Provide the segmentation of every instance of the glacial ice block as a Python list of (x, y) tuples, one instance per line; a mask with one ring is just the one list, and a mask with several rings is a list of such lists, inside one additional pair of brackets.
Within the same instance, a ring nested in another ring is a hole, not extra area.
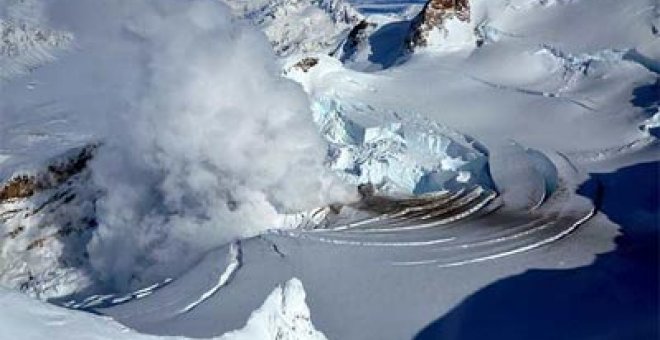
[(333, 98), (317, 98), (313, 105), (314, 118), (322, 134), (329, 144), (328, 165), (345, 180), (354, 185), (372, 183), (380, 192), (403, 195), (420, 194), (453, 189), (466, 186), (480, 185), (486, 187), (492, 187), (488, 170), (488, 158), (485, 152), (469, 138), (417, 114), (393, 112), (358, 103), (345, 103)]

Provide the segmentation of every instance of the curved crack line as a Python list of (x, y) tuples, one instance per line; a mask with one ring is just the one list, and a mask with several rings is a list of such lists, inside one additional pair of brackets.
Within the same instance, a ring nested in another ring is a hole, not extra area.
[(179, 313), (185, 313), (190, 311), (198, 306), (207, 300), (230, 282), (233, 277), (242, 264), (242, 251), (240, 241), (232, 243), (229, 250), (227, 265), (223, 273), (219, 276), (218, 281), (215, 285), (205, 292), (197, 299), (179, 311)]

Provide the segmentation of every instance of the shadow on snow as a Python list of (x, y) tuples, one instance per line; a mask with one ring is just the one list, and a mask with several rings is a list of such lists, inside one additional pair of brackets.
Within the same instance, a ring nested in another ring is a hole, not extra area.
[(473, 294), (447, 314), (426, 327), (416, 336), (416, 340), (443, 339), (653, 339), (660, 339), (659, 320), (659, 293), (660, 166), (660, 162), (633, 165), (612, 173), (592, 175), (591, 183), (586, 183), (579, 193), (584, 195), (584, 187), (595, 182), (600, 188), (592, 199), (599, 210), (611, 220), (621, 226), (622, 235), (616, 238), (616, 250), (599, 256), (593, 264), (585, 267), (567, 270), (531, 270), (525, 273), (501, 280)]

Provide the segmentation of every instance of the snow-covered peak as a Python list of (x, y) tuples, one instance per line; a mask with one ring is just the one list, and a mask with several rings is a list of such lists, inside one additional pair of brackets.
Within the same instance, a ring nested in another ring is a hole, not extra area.
[(358, 23), (362, 20), (362, 16), (349, 4), (342, 0), (281, 0), (267, 1), (225, 0), (239, 16), (246, 18), (261, 27), (269, 39), (276, 53), (284, 57), (315, 52), (328, 53), (332, 52), (347, 33)]
[(326, 340), (324, 334), (317, 330), (312, 323), (309, 308), (305, 302), (306, 293), (301, 281), (294, 277), (282, 286), (277, 286), (266, 299), (263, 305), (252, 313), (245, 327), (240, 330), (226, 334), (220, 339), (225, 340), (256, 339), (299, 340)]

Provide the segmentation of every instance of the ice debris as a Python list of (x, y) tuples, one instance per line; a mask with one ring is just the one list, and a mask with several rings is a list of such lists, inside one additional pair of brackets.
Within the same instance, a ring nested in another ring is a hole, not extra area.
[(421, 194), (473, 185), (492, 187), (488, 171), (488, 159), (486, 150), (472, 139), (426, 119), (419, 115), (407, 113), (401, 114), (357, 103), (344, 103), (332, 98), (321, 98), (315, 101), (312, 108), (315, 120), (329, 145), (328, 158), (329, 167), (350, 183), (356, 185), (371, 183), (381, 192), (391, 194)]

